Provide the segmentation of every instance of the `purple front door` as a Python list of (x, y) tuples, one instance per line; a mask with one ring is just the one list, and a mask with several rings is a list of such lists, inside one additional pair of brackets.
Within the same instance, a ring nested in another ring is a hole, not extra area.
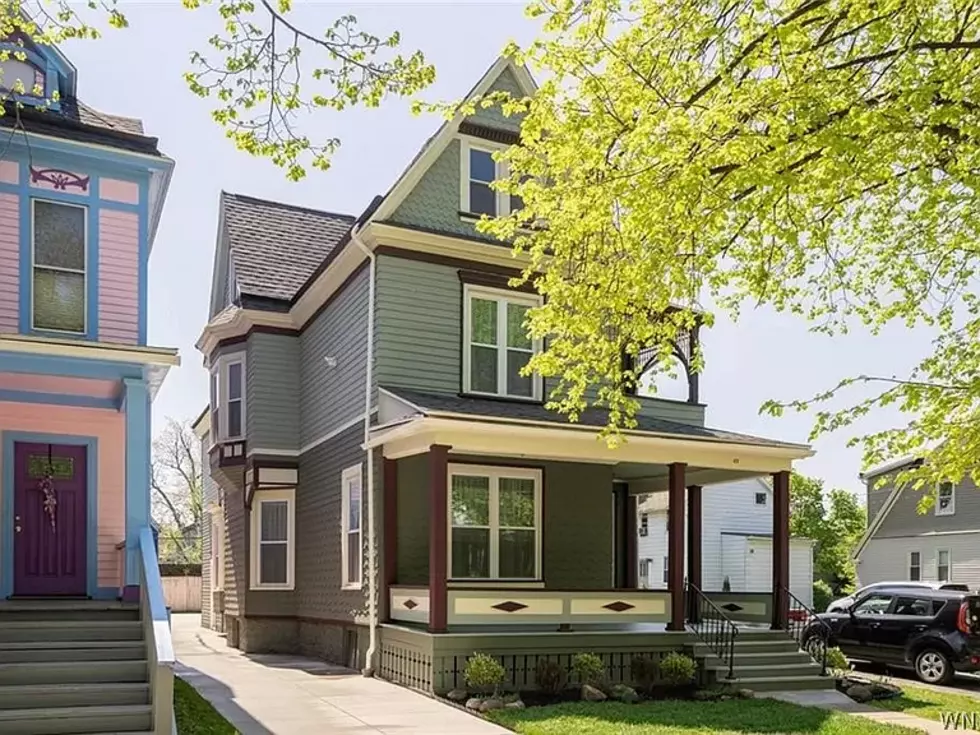
[[(15, 443), (14, 452), (14, 595), (39, 596), (84, 596), (87, 592), (87, 450), (86, 446)], [(44, 482), (49, 473), (51, 477), (50, 483)]]

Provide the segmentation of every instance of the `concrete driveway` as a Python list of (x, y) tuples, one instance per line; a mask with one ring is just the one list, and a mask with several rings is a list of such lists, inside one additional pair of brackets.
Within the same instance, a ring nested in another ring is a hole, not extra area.
[(911, 670), (907, 670), (891, 668), (887, 669), (865, 664), (853, 664), (854, 672), (875, 677), (882, 676), (887, 680), (893, 680), (895, 684), (900, 686), (904, 683), (927, 689), (931, 689), (941, 692), (975, 697), (980, 699), (980, 675), (974, 674), (956, 674), (953, 681), (948, 685), (943, 686), (927, 684), (919, 680)]
[(198, 614), (174, 614), (171, 622), (178, 663), (176, 673), (210, 701), (220, 713), (244, 735), (305, 735), (328, 732), (333, 735), (505, 735), (509, 731), (423, 695), (377, 679), (368, 679), (353, 671), (309, 658), (279, 655), (247, 655), (227, 646), (223, 637), (200, 627)]

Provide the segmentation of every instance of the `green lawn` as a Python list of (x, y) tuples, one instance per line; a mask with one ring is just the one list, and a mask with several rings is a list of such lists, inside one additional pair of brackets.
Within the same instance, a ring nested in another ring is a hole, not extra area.
[(174, 708), (178, 735), (238, 735), (238, 730), (225, 720), (208, 701), (203, 698), (192, 686), (178, 677), (174, 677)]
[(888, 710), (906, 712), (913, 715), (942, 722), (942, 713), (948, 714), (959, 712), (980, 713), (980, 698), (961, 694), (948, 693), (908, 684), (900, 680), (893, 680), (903, 691), (902, 695), (893, 699), (879, 700), (872, 703), (877, 707)]
[(580, 702), (519, 710), (502, 710), (491, 712), (491, 719), (523, 735), (696, 735), (750, 735), (766, 733), (788, 735), (921, 735), (921, 731), (890, 725), (881, 724), (854, 716), (765, 699), (749, 699), (712, 702), (662, 701), (637, 705)]

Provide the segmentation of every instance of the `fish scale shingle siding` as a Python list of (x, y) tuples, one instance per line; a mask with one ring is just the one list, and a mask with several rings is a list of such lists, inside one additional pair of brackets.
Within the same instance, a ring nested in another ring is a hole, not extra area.
[(248, 337), (246, 364), (247, 411), (246, 436), (250, 451), (273, 450), (299, 450), (300, 396), (298, 389), (300, 368), (300, 339), (295, 336), (263, 333), (254, 333)]

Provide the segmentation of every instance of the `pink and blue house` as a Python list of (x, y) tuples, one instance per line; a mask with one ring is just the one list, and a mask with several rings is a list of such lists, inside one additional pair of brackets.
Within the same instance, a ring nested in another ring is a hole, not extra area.
[(76, 95), (76, 69), (56, 48), (33, 45), (28, 39), (14, 37), (0, 43), (20, 53), (0, 63), (0, 99), (5, 99), (5, 113), (0, 119), (0, 525), (0, 598), (48, 596), (133, 599), (138, 596), (140, 580), (140, 537), (150, 525), (150, 474), (151, 404), (169, 369), (179, 363), (176, 350), (147, 344), (147, 265), (174, 167), (137, 120), (103, 113), (86, 106)]

